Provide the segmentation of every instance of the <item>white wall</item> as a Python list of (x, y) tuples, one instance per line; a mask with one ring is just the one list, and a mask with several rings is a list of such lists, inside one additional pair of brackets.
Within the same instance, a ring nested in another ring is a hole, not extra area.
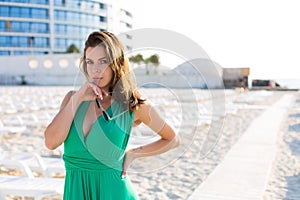
[(21, 76), (25, 76), (25, 80), (28, 84), (43, 85), (75, 85), (81, 84), (84, 78), (79, 69), (79, 64), (80, 54), (51, 54), (47, 55), (41, 55), (7, 56), (0, 56), (0, 74), (2, 79), (6, 76), (13, 76), (17, 78)]

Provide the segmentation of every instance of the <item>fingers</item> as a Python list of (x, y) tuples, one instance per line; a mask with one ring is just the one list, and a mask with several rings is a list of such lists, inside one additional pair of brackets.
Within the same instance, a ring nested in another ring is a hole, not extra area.
[(98, 87), (96, 84), (89, 82), (88, 84), (91, 89), (92, 89), (94, 93), (97, 97), (98, 98), (102, 100), (103, 100), (103, 97), (108, 95), (105, 91)]
[(121, 175), (122, 180), (124, 178), (125, 178), (127, 170), (128, 166), (129, 167), (127, 162), (129, 162), (125, 160), (125, 162), (123, 164), (123, 169)]
[(126, 175), (127, 167), (128, 169), (127, 163), (126, 156), (123, 162), (123, 169), (121, 174), (121, 178), (124, 178)]
[(96, 96), (102, 100), (103, 98), (101, 89), (99, 87), (92, 83), (91, 85), (94, 92)]
[(122, 180), (124, 177), (125, 179), (127, 169), (128, 167), (128, 157), (127, 159), (126, 154), (123, 161), (123, 169), (121, 175)]
[[(98, 99), (99, 97), (102, 101), (103, 99), (103, 97), (102, 92), (100, 88), (96, 88), (95, 93)], [(100, 90), (100, 91), (99, 92), (99, 90)]]
[(104, 97), (109, 95), (108, 94), (105, 90), (100, 90), (102, 91), (102, 94)]
[(122, 171), (121, 177), (122, 179), (125, 178), (126, 175), (126, 171)]
[(128, 150), (125, 154), (125, 156), (123, 162), (123, 170), (121, 176), (123, 179), (126, 175), (127, 170), (133, 161), (134, 159), (134, 157), (132, 151), (134, 150)]

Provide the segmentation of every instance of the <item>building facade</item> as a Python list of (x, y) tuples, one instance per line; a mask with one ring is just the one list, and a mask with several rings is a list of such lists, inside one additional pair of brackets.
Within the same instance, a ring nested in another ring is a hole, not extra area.
[[(67, 48), (73, 44), (79, 49), (83, 49), (84, 42), (88, 34), (94, 31), (110, 31), (117, 34), (128, 31), (132, 28), (132, 17), (131, 13), (119, 7), (118, 4), (111, 1), (99, 0), (0, 0), (0, 56), (6, 55), (33, 55), (50, 54), (65, 53)], [(130, 48), (130, 42), (123, 45), (127, 48)]]
[(223, 68), (223, 75), (224, 87), (227, 88), (248, 88), (249, 86), (248, 81), (249, 83), (250, 68)]
[(136, 76), (137, 87), (155, 87), (178, 88), (188, 88), (211, 89), (224, 89), (222, 78), (223, 68), (217, 63), (209, 59), (194, 59), (185, 62), (179, 65), (173, 69), (161, 68), (161, 66), (157, 67), (157, 73), (153, 73), (147, 74), (145, 66), (140, 67), (133, 69)]

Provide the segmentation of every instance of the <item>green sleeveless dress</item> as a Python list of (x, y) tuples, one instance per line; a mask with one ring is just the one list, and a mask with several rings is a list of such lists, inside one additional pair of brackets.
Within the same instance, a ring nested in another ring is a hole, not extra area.
[[(96, 120), (86, 138), (83, 137), (82, 124), (90, 101), (85, 101), (79, 107), (73, 121), (67, 138), (64, 143), (64, 153), (63, 157), (65, 164), (66, 172), (64, 194), (64, 200), (134, 200), (138, 199), (131, 182), (128, 176), (121, 178), (122, 168), (122, 164), (125, 152), (133, 122), (133, 112), (127, 112), (116, 118), (110, 121), (106, 121), (102, 115)], [(120, 113), (121, 107), (115, 100), (107, 110), (110, 116), (117, 116), (117, 113)]]

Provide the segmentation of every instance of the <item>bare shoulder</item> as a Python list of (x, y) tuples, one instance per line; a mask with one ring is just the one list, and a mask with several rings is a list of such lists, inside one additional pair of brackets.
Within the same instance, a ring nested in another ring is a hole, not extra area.
[(137, 108), (134, 112), (135, 120), (138, 121), (142, 122), (146, 124), (148, 124), (153, 116), (153, 114), (156, 114), (156, 112), (154, 108), (152, 103), (148, 99), (143, 102), (143, 103), (139, 105), (138, 110)]
[(65, 107), (67, 103), (68, 103), (70, 99), (76, 92), (75, 90), (72, 90), (68, 92), (65, 96), (61, 104), (60, 109), (60, 110)]
[(149, 113), (149, 111), (152, 107), (151, 102), (149, 100), (145, 100), (142, 104), (139, 104), (138, 108), (134, 110), (134, 113), (137, 117), (146, 113)]

